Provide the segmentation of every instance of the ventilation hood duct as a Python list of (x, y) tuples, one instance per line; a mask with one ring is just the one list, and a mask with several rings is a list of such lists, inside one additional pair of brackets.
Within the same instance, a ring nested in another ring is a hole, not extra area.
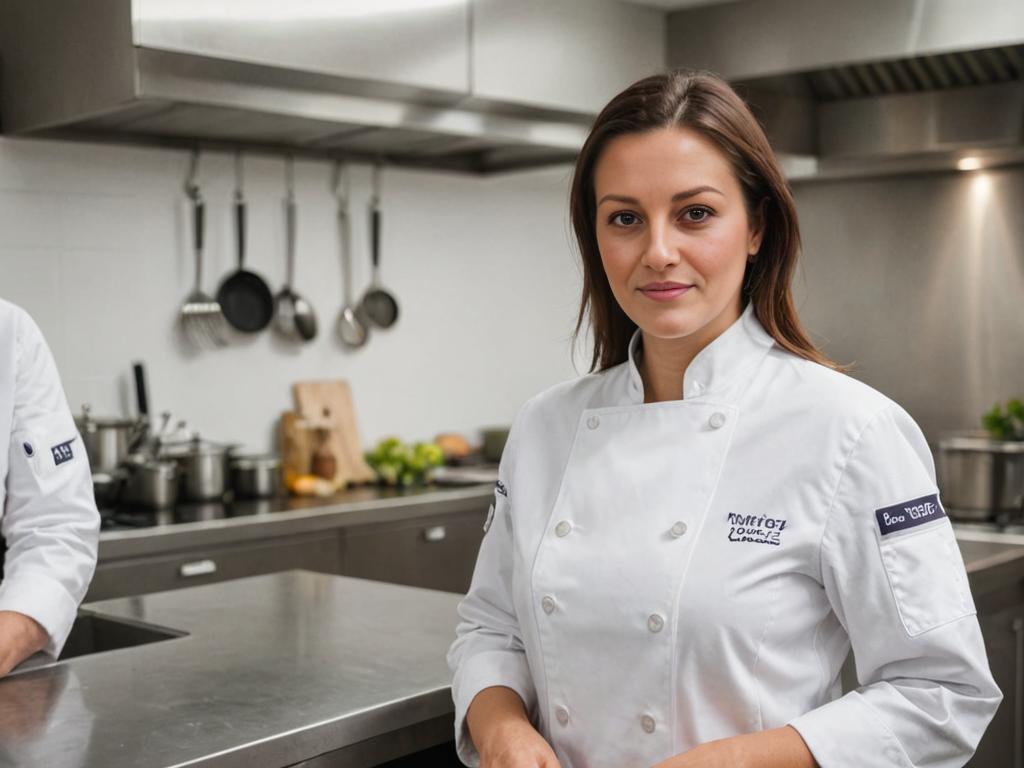
[(713, 70), (730, 80), (758, 114), (791, 179), (826, 178), (993, 166), (1024, 163), (1024, 13), (1019, 0), (990, 0), (983, 4), (952, 0), (869, 0), (822, 3), (811, 0), (756, 0), (679, 11), (668, 16), (670, 65)]
[(3, 70), (0, 122), (8, 135), (152, 143), (175, 146), (246, 147), (306, 155), (373, 159), (402, 165), (486, 172), (564, 162), (574, 158), (586, 135), (590, 116), (513, 105), (475, 102), (470, 96), (469, 0), (132, 0), (5, 2), (0, 33)]

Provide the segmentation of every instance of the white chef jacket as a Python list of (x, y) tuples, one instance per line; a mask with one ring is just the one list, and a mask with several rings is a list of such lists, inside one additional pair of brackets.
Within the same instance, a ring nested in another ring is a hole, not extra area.
[[(548, 388), (525, 403), (513, 421), (470, 590), (459, 606), (460, 621), (447, 659), (453, 674), (457, 750), (464, 763), (477, 766), (479, 757), (464, 725), (472, 697), (488, 686), (508, 686), (520, 695), (535, 726), (552, 746), (563, 768), (648, 766), (711, 740), (788, 725), (798, 730), (822, 768), (952, 768), (968, 761), (1002, 697), (989, 668), (963, 561), (938, 497), (932, 455), (918, 426), (900, 406), (866, 384), (786, 351), (764, 330), (749, 304), (739, 319), (695, 357), (685, 373), (682, 400), (646, 404), (637, 362), (642, 351), (640, 330), (633, 334), (626, 363)], [(839, 675), (852, 643), (860, 687), (842, 696)]]
[(18, 611), (36, 620), (47, 632), (50, 639), (45, 651), (56, 658), (62, 649), (95, 569), (100, 521), (95, 501), (88, 459), (68, 405), (51, 352), (36, 324), (25, 311), (0, 299), (0, 444), (8, 447), (0, 453), (0, 529), (7, 546), (0, 592), (0, 610)]

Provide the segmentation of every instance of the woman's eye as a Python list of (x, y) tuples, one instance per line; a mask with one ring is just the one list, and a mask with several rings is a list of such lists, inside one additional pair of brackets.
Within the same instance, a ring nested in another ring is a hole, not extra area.
[(627, 227), (631, 226), (637, 222), (638, 218), (636, 215), (628, 212), (620, 212), (613, 215), (610, 219), (610, 223), (616, 224)]
[(693, 207), (684, 212), (684, 216), (688, 216), (691, 214), (700, 214), (700, 216), (696, 218), (689, 218), (688, 221), (695, 223), (700, 223), (704, 221), (713, 214), (710, 209), (702, 207)]

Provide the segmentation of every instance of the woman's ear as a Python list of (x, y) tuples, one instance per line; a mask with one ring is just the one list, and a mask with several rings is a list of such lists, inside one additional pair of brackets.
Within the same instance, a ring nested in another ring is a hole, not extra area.
[(766, 222), (766, 211), (770, 198), (765, 196), (760, 201), (750, 226), (750, 235), (748, 241), (748, 259), (751, 263), (755, 260), (763, 239)]

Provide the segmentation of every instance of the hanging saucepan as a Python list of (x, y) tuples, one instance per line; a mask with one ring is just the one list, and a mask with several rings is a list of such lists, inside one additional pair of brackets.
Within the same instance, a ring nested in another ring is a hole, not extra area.
[(228, 323), (238, 330), (247, 333), (254, 333), (262, 330), (268, 326), (274, 316), (274, 300), (270, 289), (265, 281), (257, 274), (244, 268), (245, 249), (246, 205), (242, 189), (241, 156), (239, 152), (236, 156), (236, 185), (234, 202), (238, 261), (238, 269), (222, 281), (217, 293), (217, 300)]
[(286, 231), (287, 261), (286, 282), (275, 298), (275, 323), (278, 330), (286, 337), (295, 341), (309, 342), (317, 335), (317, 321), (315, 312), (309, 302), (293, 289), (296, 241), (296, 207), (294, 189), (294, 160), (289, 156), (285, 164), (287, 191), (285, 204), (286, 214)]
[(399, 311), (396, 299), (385, 289), (381, 286), (379, 277), (381, 216), (380, 209), (380, 164), (374, 166), (371, 205), (371, 249), (373, 268), (370, 287), (364, 295), (356, 311), (359, 317), (365, 324), (370, 323), (380, 328), (390, 328), (397, 320)]

